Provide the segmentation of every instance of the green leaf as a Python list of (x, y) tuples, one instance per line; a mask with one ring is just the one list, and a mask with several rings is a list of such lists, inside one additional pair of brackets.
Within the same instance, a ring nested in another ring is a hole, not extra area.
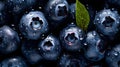
[(78, 26), (79, 27), (85, 31), (87, 30), (90, 20), (90, 17), (88, 12), (84, 5), (82, 3), (81, 4), (79, 0), (76, 0), (76, 23)]

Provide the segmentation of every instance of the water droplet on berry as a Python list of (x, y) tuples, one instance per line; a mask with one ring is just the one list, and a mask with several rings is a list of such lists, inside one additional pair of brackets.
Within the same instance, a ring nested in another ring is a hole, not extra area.
[(115, 10), (113, 7), (111, 10)]
[(117, 56), (118, 56), (119, 53), (118, 52), (114, 52), (114, 55)]
[(96, 32), (93, 32), (93, 35), (96, 36)]
[(115, 22), (119, 24), (119, 20), (118, 22)]
[(83, 40), (82, 36), (80, 39), (81, 40)]
[(42, 34), (43, 37), (46, 35)]
[(51, 9), (52, 9), (51, 5), (50, 8)]
[(99, 21), (101, 19), (98, 18), (95, 20)]
[(84, 43), (85, 46), (88, 44)]
[(42, 7), (39, 7), (39, 9), (42, 9)]
[(31, 10), (34, 11), (34, 9)]
[(37, 49), (40, 50), (40, 48)]
[(13, 27), (16, 25), (12, 24), (10, 25)]

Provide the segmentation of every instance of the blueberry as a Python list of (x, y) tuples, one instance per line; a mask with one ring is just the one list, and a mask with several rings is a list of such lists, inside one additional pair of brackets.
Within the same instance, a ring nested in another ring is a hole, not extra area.
[(120, 24), (120, 19), (118, 14), (117, 11), (113, 11), (109, 9), (105, 9), (96, 14), (94, 21), (94, 23), (98, 31), (104, 35), (109, 37), (113, 37), (118, 33)]
[(105, 59), (109, 67), (119, 67), (120, 65), (120, 44), (118, 44), (116, 45), (110, 49), (106, 52)]
[(1, 63), (1, 67), (27, 67), (27, 65), (25, 61), (23, 61), (25, 60), (20, 57), (11, 57), (13, 58), (8, 58), (2, 61)]
[(21, 32), (26, 38), (35, 40), (40, 38), (42, 35), (43, 34), (47, 33), (48, 29), (48, 23), (46, 19), (47, 18), (45, 18), (43, 13), (38, 11), (32, 11), (34, 12), (29, 12), (29, 13), (24, 15), (21, 19), (19, 26), (19, 28)]
[(59, 40), (53, 35), (51, 34), (49, 35), (43, 40), (39, 43), (38, 48), (40, 52), (40, 53), (45, 60), (57, 60), (61, 52), (61, 46)]
[(105, 46), (104, 42), (100, 37), (96, 31), (90, 31), (92, 32), (88, 32), (87, 34), (83, 48), (85, 53), (85, 56), (88, 60), (93, 61), (98, 61), (102, 59), (103, 59), (105, 50)]
[(19, 14), (27, 9), (32, 9), (32, 6), (35, 5), (37, 0), (6, 0), (6, 6), (8, 11), (14, 14)]
[(6, 54), (10, 53), (14, 51), (18, 48), (20, 42), (19, 37), (17, 33), (18, 32), (16, 32), (9, 27), (8, 26), (4, 26), (0, 28), (0, 51), (1, 53)]
[(58, 24), (58, 20), (60, 22), (66, 19), (67, 16), (69, 11), (69, 7), (67, 1), (65, 0), (49, 0), (49, 2), (47, 4), (46, 10), (45, 10), (49, 19), (56, 22), (56, 20)]
[(72, 16), (72, 19), (75, 19), (75, 15), (76, 9), (76, 3), (74, 3), (70, 5), (70, 12)]
[(41, 61), (42, 59), (42, 57), (39, 53), (37, 49), (37, 43), (33, 41), (25, 41), (22, 45), (22, 49), (21, 47), (22, 53), (27, 60), (30, 64), (35, 64)]
[(69, 25), (61, 31), (60, 35), (60, 39), (62, 43), (62, 46), (66, 49), (64, 50), (73, 51), (79, 51), (82, 47), (81, 48), (82, 44), (82, 40), (84, 39), (84, 32), (73, 23), (72, 23)]
[(73, 57), (72, 55), (65, 55), (67, 54), (63, 55), (60, 59), (59, 63), (59, 67), (85, 67), (86, 66), (86, 62), (84, 61), (83, 56), (80, 60), (80, 58)]

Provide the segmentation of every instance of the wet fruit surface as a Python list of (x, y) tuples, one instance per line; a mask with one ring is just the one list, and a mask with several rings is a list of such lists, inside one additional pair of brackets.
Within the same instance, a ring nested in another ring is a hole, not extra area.
[(0, 67), (120, 67), (120, 11), (119, 7), (120, 5), (119, 0), (0, 0)]

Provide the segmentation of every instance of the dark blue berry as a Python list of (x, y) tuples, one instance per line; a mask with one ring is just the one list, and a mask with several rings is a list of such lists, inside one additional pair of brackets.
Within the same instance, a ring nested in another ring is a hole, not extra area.
[(67, 1), (65, 0), (49, 0), (48, 5), (47, 3), (46, 11), (48, 18), (49, 19), (56, 22), (56, 20), (58, 24), (58, 20), (60, 22), (64, 20), (65, 20), (65, 19), (67, 16), (69, 11), (69, 7)]
[(38, 11), (32, 11), (34, 12), (29, 12), (29, 13), (24, 15), (21, 19), (19, 26), (19, 28), (21, 32), (26, 38), (35, 40), (38, 39), (44, 34), (48, 31), (48, 23), (46, 19), (47, 18), (45, 18), (43, 13)]
[(20, 42), (18, 34), (13, 30), (9, 27), (8, 26), (4, 26), (0, 28), (0, 51), (1, 53), (6, 54), (10, 53), (14, 51), (18, 48)]
[(118, 44), (116, 45), (110, 49), (106, 52), (105, 59), (109, 67), (119, 67), (120, 65), (120, 44)]
[(57, 60), (61, 52), (61, 46), (59, 41), (55, 36), (51, 34), (52, 35), (49, 35), (43, 40), (39, 43), (38, 48), (40, 52), (40, 53), (45, 60)]
[(83, 48), (85, 53), (85, 57), (89, 60), (94, 61), (98, 61), (102, 59), (103, 59), (105, 50), (105, 48), (104, 50), (105, 46), (104, 42), (100, 37), (96, 31), (90, 31), (92, 32), (88, 32), (87, 34)]
[(109, 37), (109, 38), (112, 37), (112, 38), (118, 33), (120, 24), (120, 18), (117, 12), (118, 11), (113, 11), (109, 9), (105, 9), (96, 14), (95, 18), (94, 23), (98, 31), (102, 34)]
[(15, 14), (19, 14), (27, 9), (32, 9), (32, 6), (36, 4), (37, 0), (6, 0), (6, 4), (7, 10), (11, 13)]
[(41, 61), (42, 59), (42, 57), (39, 53), (37, 49), (37, 43), (32, 41), (25, 41), (22, 45), (22, 50), (21, 48), (22, 52), (22, 53), (27, 60), (30, 64), (35, 64)]
[(71, 55), (68, 55), (64, 54), (66, 55), (62, 54), (64, 55), (60, 58), (59, 65), (59, 67), (85, 67), (86, 65), (86, 63), (84, 59), (82, 58), (84, 57), (77, 58)]
[(27, 67), (27, 65), (25, 61), (23, 61), (25, 60), (20, 57), (11, 57), (13, 58), (8, 58), (4, 60), (1, 62), (1, 66), (0, 67)]
[(69, 25), (61, 31), (60, 35), (60, 39), (62, 43), (62, 46), (66, 49), (64, 50), (73, 51), (79, 51), (82, 47), (81, 48), (82, 44), (82, 40), (84, 39), (84, 32), (78, 27), (73, 23), (72, 23)]

